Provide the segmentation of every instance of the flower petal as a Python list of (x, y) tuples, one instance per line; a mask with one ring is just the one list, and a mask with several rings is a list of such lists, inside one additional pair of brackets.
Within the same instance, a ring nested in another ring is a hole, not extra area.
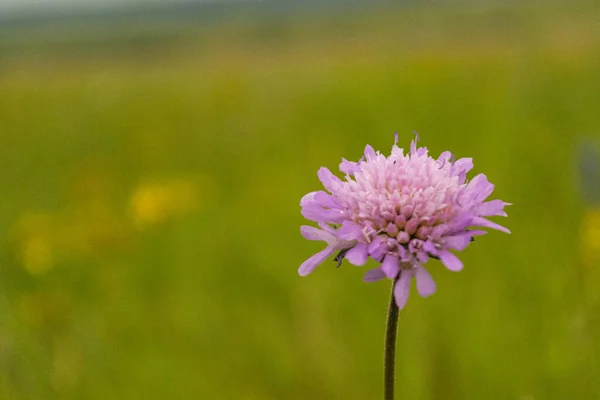
[(474, 166), (472, 158), (468, 157), (464, 157), (459, 159), (454, 162), (454, 167), (458, 170), (465, 172), (465, 173), (471, 170)]
[(339, 208), (341, 207), (339, 203), (329, 194), (323, 191), (317, 191), (314, 197), (315, 202), (320, 205), (324, 207), (331, 208)]
[(344, 257), (346, 259), (352, 264), (356, 266), (361, 266), (366, 263), (368, 258), (367, 245), (362, 243), (358, 243), (352, 248), (347, 251)]
[(386, 242), (382, 238), (379, 234), (368, 246), (368, 251), (372, 258), (377, 261), (380, 261), (388, 250)]
[(349, 175), (353, 175), (358, 169), (358, 163), (346, 160), (347, 159), (343, 158), (342, 161), (339, 166), (340, 171), (344, 173)]
[(488, 181), (486, 174), (478, 174), (468, 183), (466, 188), (471, 198), (470, 200), (474, 203), (480, 203), (486, 199), (494, 190), (494, 185)]
[(507, 215), (503, 208), (506, 206), (510, 206), (512, 203), (507, 203), (500, 200), (494, 200), (482, 203), (475, 208), (475, 211), (478, 216), (502, 216), (506, 217)]
[(436, 289), (436, 285), (429, 272), (423, 267), (418, 267), (415, 269), (416, 281), (416, 285), (418, 293), (423, 297), (427, 297), (435, 293)]
[(321, 167), (317, 174), (320, 180), (323, 184), (326, 189), (331, 192), (334, 192), (335, 190), (341, 182), (339, 178), (332, 174), (330, 170), (325, 167)]
[(410, 149), (410, 154), (412, 155), (416, 155), (417, 151), (417, 139), (413, 139), (411, 142)]
[(317, 192), (316, 191), (314, 192), (310, 192), (303, 196), (300, 201), (300, 206), (304, 207), (305, 206), (311, 203), (314, 203), (314, 198)]
[(414, 273), (411, 269), (405, 269), (400, 274), (400, 278), (397, 282), (394, 288), (394, 295), (397, 306), (401, 309), (405, 307), (409, 294), (410, 290), (410, 286)]
[(328, 209), (323, 207), (315, 202), (305, 204), (302, 208), (301, 211), (302, 216), (309, 220), (317, 222), (323, 222), (340, 223), (346, 219), (346, 214), (343, 210), (337, 209)]
[(322, 263), (334, 253), (337, 249), (332, 246), (327, 246), (324, 250), (314, 255), (301, 264), (299, 268), (298, 272), (300, 276), (305, 276), (311, 273), (316, 267)]
[(339, 204), (335, 198), (323, 191), (309, 192), (301, 199), (300, 204), (302, 208), (301, 213), (305, 218), (317, 222), (323, 222), (340, 223), (347, 218), (345, 211), (341, 209)]
[(369, 270), (366, 272), (363, 278), (363, 281), (368, 282), (375, 282), (380, 280), (386, 278), (386, 274), (383, 271), (381, 267), (377, 267)]
[(340, 240), (332, 234), (323, 230), (310, 226), (301, 226), (300, 230), (303, 237), (309, 240), (320, 240), (324, 241), (329, 245), (334, 246), (338, 244)]
[(459, 184), (463, 184), (466, 180), (466, 176), (467, 172), (473, 168), (473, 163), (472, 158), (461, 158), (454, 163), (453, 167), (453, 171), (459, 178)]
[(461, 233), (450, 236), (445, 236), (443, 239), (444, 247), (461, 251), (465, 249), (470, 243), (473, 235), (465, 234), (471, 232), (459, 232)]
[(392, 279), (396, 277), (399, 271), (399, 264), (398, 257), (390, 254), (385, 256), (381, 268), (385, 274), (388, 278)]
[(404, 152), (403, 148), (399, 148), (395, 143), (392, 148), (392, 157), (393, 155), (396, 159), (400, 160), (404, 159)]
[(338, 231), (338, 236), (345, 240), (358, 240), (363, 238), (363, 232), (361, 226), (352, 221), (346, 220), (342, 222), (342, 225)]
[(428, 240), (424, 242), (423, 246), (423, 250), (435, 256), (439, 255), (438, 254), (438, 250), (435, 246), (435, 244), (432, 240)]
[(449, 166), (451, 164), (448, 162), (451, 158), (452, 157), (452, 153), (448, 151), (443, 151), (445, 152), (442, 152), (436, 161), (437, 164), (439, 169), (443, 168), (447, 162)]
[(438, 255), (440, 260), (449, 270), (457, 272), (463, 269), (463, 264), (461, 260), (455, 255), (449, 251), (445, 250), (438, 251)]
[(374, 158), (376, 157), (376, 153), (373, 148), (373, 147), (367, 144), (364, 151), (364, 155), (367, 161), (369, 161)]
[(511, 232), (510, 230), (498, 224), (481, 217), (474, 217), (471, 222), (472, 226), (479, 226), (498, 230), (510, 234)]

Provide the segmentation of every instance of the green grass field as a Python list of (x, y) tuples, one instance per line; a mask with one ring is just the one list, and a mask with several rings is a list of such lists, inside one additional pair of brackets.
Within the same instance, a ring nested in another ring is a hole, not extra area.
[(357, 160), (367, 142), (383, 152), (390, 151), (395, 130), (407, 147), (415, 129), (435, 157), (444, 150), (475, 158), (475, 173), (484, 172), (496, 186), (494, 196), (514, 204), (503, 222), (513, 234), (489, 233), (461, 254), (466, 269), (452, 274), (433, 259), (430, 269), (439, 291), (426, 300), (413, 293), (399, 321), (397, 399), (600, 399), (600, 237), (597, 210), (581, 196), (577, 156), (581, 144), (600, 139), (600, 30), (593, 7), (530, 6), (518, 8), (390, 8), (345, 14), (244, 20), (236, 17), (165, 40), (147, 40), (143, 46), (77, 41), (64, 36), (24, 41), (0, 62), (0, 287), (0, 396), (5, 399), (378, 399), (382, 397), (382, 347), (390, 282), (362, 283), (363, 268), (325, 264), (305, 279), (296, 275), (299, 264), (322, 247), (299, 236), (301, 196), (320, 187), (316, 172), (321, 165), (335, 170), (342, 157)]

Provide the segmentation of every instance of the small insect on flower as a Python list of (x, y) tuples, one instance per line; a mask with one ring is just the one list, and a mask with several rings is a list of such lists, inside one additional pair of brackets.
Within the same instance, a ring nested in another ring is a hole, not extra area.
[(309, 275), (315, 268), (333, 255), (339, 266), (344, 259), (357, 266), (363, 266), (369, 257), (382, 265), (366, 272), (363, 280), (370, 282), (385, 278), (398, 279), (394, 289), (395, 300), (400, 309), (406, 305), (413, 276), (420, 296), (427, 297), (435, 292), (436, 285), (424, 265), (430, 258), (439, 259), (450, 271), (460, 271), (464, 265), (452, 251), (463, 251), (479, 235), (488, 233), (477, 228), (490, 228), (509, 233), (508, 229), (485, 218), (492, 216), (506, 216), (504, 207), (511, 204), (498, 200), (485, 201), (491, 194), (494, 188), (485, 175), (480, 173), (468, 182), (466, 175), (474, 166), (471, 158), (456, 159), (446, 150), (436, 159), (429, 157), (427, 147), (417, 147), (418, 135), (412, 142), (407, 154), (397, 146), (398, 137), (395, 133), (395, 141), (390, 156), (384, 156), (367, 144), (362, 159), (355, 163), (344, 159), (339, 167), (346, 179), (342, 180), (323, 167), (317, 173), (326, 191), (309, 192), (300, 201), (302, 215), (307, 219), (318, 223), (319, 227), (301, 226), (301, 233), (306, 239), (325, 241), (327, 247), (307, 260), (299, 267), (299, 275)]

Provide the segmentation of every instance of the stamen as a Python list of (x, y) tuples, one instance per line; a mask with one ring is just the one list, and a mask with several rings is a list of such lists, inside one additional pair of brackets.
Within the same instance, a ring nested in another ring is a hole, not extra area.
[(418, 133), (417, 134), (416, 130), (413, 130), (413, 134), (414, 134), (416, 138), (415, 140), (417, 144), (420, 140), (420, 137)]

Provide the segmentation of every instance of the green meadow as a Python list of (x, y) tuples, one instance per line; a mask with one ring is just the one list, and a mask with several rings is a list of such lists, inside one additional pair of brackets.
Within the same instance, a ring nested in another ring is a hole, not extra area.
[(459, 157), (474, 157), (472, 176), (483, 171), (496, 186), (493, 196), (512, 203), (506, 219), (498, 218), (513, 234), (490, 232), (460, 254), (465, 270), (454, 274), (432, 259), (428, 265), (439, 289), (434, 296), (422, 300), (414, 288), (398, 324), (397, 399), (600, 399), (600, 204), (582, 195), (584, 187), (600, 183), (581, 175), (580, 149), (600, 141), (600, 28), (593, 4), (576, 6), (421, 6), (356, 8), (338, 12), (232, 16), (213, 22), (164, 30), (119, 28), (103, 37), (101, 28), (81, 26), (5, 35), (0, 44), (0, 399), (242, 399), (246, 400), (377, 399), (382, 397), (383, 336), (390, 281), (366, 284), (361, 279), (366, 268), (326, 263), (306, 278), (297, 276), (297, 266), (324, 246), (301, 238), (300, 197), (321, 187), (315, 172), (323, 165), (335, 171), (342, 157), (357, 161), (367, 143), (387, 154), (397, 131), (406, 148), (416, 130), (434, 157), (448, 149)]

